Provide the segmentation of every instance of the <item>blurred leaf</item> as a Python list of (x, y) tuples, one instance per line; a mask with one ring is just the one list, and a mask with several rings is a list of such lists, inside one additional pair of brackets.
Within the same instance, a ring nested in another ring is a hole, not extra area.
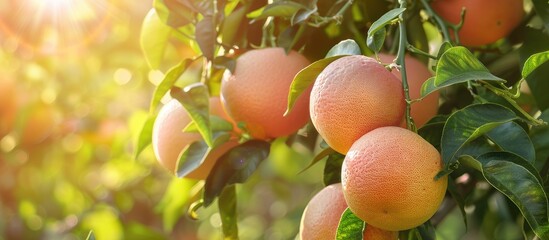
[(174, 28), (178, 28), (186, 25), (192, 22), (194, 18), (194, 10), (182, 4), (177, 0), (154, 0), (153, 3), (154, 9), (156, 10), (161, 21)]
[(331, 48), (327, 53), (325, 58), (328, 58), (336, 56), (355, 55), (361, 55), (361, 51), (359, 46), (358, 45), (354, 40), (350, 39), (347, 39), (340, 42)]
[(213, 60), (215, 53), (216, 42), (217, 34), (214, 19), (212, 16), (206, 16), (196, 24), (196, 28), (195, 33), (196, 40), (204, 56), (209, 60)]
[(291, 25), (299, 24), (300, 23), (304, 22), (313, 14), (318, 12), (318, 9), (315, 3), (313, 8), (303, 8), (298, 10), (292, 17), (291, 21)]
[(488, 103), (486, 104), (474, 104), (453, 113), (448, 119), (444, 127), (441, 142), (441, 150), (442, 158), (446, 166), (447, 167), (458, 159), (457, 153), (468, 143), (491, 130), (503, 124), (511, 121), (517, 118), (514, 112), (500, 105)]
[(124, 239), (136, 239), (159, 240), (165, 240), (166, 238), (165, 234), (162, 234), (161, 232), (150, 226), (136, 222), (135, 223), (136, 220), (131, 221), (133, 222), (126, 223), (124, 235)]
[(222, 36), (222, 42), (223, 44), (231, 46), (237, 41), (236, 38), (242, 29), (241, 25), (245, 19), (246, 13), (248, 11), (250, 3), (238, 8), (232, 12), (224, 18), (222, 27), (220, 33), (221, 38)]
[(450, 178), (448, 182), (448, 186), (447, 189), (450, 194), (452, 198), (457, 204), (461, 213), (461, 214), (464, 224), (465, 227), (468, 228), (467, 219), (467, 214), (465, 210), (465, 200), (461, 193), (458, 191), (456, 183), (454, 179)]
[(313, 84), (317, 77), (322, 71), (327, 66), (334, 61), (342, 57), (341, 55), (339, 56), (335, 56), (319, 60), (311, 64), (303, 69), (297, 73), (292, 82), (290, 88), (288, 98), (288, 104), (285, 114), (284, 112), (285, 117), (288, 113), (289, 114), (295, 103), (300, 95)]
[(168, 39), (172, 31), (172, 29), (161, 22), (155, 10), (151, 9), (146, 16), (143, 22), (140, 37), (140, 45), (146, 60), (148, 64), (151, 69), (158, 69), (163, 59), (164, 54), (166, 47), (168, 43)]
[(153, 95), (150, 106), (150, 111), (155, 112), (161, 100), (168, 91), (173, 87), (175, 83), (179, 78), (187, 69), (193, 60), (189, 59), (185, 59), (177, 65), (173, 67), (167, 72), (162, 81), (156, 88)]
[(299, 172), (301, 173), (305, 171), (310, 168), (323, 159), (328, 156), (337, 152), (328, 146), (327, 148), (323, 149), (320, 153), (316, 155), (309, 165), (306, 167), (301, 171)]
[(281, 1), (277, 1), (270, 4), (265, 7), (260, 15), (255, 18), (255, 19), (259, 20), (260, 19), (264, 19), (271, 16), (276, 17), (290, 18), (291, 17), (295, 14), (296, 14), (298, 10), (306, 8), (304, 6), (296, 2), (292, 1), (289, 1), (283, 0)]
[(175, 178), (171, 177), (171, 182), (167, 185), (166, 190), (157, 206), (157, 211), (161, 211), (162, 215), (163, 229), (167, 232), (171, 232), (173, 228), (178, 221), (184, 213), (184, 209), (190, 199), (192, 194), (191, 190), (197, 185), (198, 181), (193, 179), (179, 178)]
[(202, 137), (208, 146), (213, 146), (212, 132), (210, 128), (209, 109), (209, 95), (207, 87), (201, 83), (195, 83), (197, 84), (192, 84), (184, 88), (183, 90), (179, 88), (173, 87), (170, 92), (171, 96), (179, 101), (185, 109), (193, 121), (195, 122)]
[(438, 115), (437, 115), (430, 120), (419, 129), (418, 130), (418, 134), (432, 145), (439, 150), (440, 150), (440, 143), (444, 126), (448, 116)]
[(351, 239), (362, 240), (363, 236), (364, 229), (368, 227), (365, 222), (352, 213), (352, 212), (348, 207), (343, 213), (340, 219), (336, 235), (336, 240), (353, 240)]
[(532, 55), (526, 60), (522, 69), (522, 73), (521, 73), (523, 78), (527, 78), (534, 70), (546, 62), (549, 61), (549, 51), (547, 51), (538, 53)]
[[(414, 8), (412, 12), (407, 12), (405, 17), (407, 21), (406, 26), (406, 35), (408, 39), (409, 44), (410, 44), (416, 48), (428, 53), (429, 51), (429, 45), (425, 29), (423, 25), (423, 21), (422, 17), (420, 13), (420, 8)], [(428, 57), (417, 54), (413, 54), (416, 59), (418, 59), (427, 65), (429, 60)]]
[(533, 5), (536, 12), (539, 17), (543, 20), (546, 30), (549, 31), (549, 2), (545, 0), (532, 0)]
[(435, 77), (430, 78), (422, 85), (421, 92), (421, 96), (424, 97), (433, 92), (442, 88), (456, 84), (463, 83), (473, 80), (481, 80), (501, 82), (505, 82), (505, 80), (491, 74), (487, 68), (465, 47), (457, 46), (459, 47), (453, 47), (444, 52), (437, 64), (436, 73)]
[(392, 23), (402, 13), (407, 9), (404, 8), (396, 8), (387, 12), (372, 24), (368, 30), (367, 37), (367, 43), (368, 47), (378, 53), (383, 44), (385, 37), (386, 33), (385, 26)]
[(150, 116), (146, 121), (143, 126), (142, 129), (139, 134), (136, 147), (135, 146), (135, 151), (134, 158), (137, 159), (140, 154), (152, 141), (152, 133), (154, 125), (155, 119), (157, 118)]
[(372, 50), (377, 53), (382, 49), (386, 36), (386, 32), (385, 28), (383, 28), (378, 31), (376, 31), (373, 35), (368, 37), (367, 40), (367, 44), (368, 48)]
[(222, 192), (219, 197), (218, 206), (222, 224), (222, 228), (224, 237), (224, 239), (238, 239), (238, 229), (237, 222), (238, 224), (237, 213), (237, 206), (236, 189), (234, 185), (226, 187)]
[(533, 164), (535, 161), (535, 150), (531, 140), (525, 130), (521, 126), (514, 122), (507, 122), (497, 127), (490, 131), (485, 134), (492, 142), (498, 146), (504, 151), (513, 153), (525, 159)]
[(329, 155), (325, 165), (324, 172), (324, 185), (327, 186), (332, 184), (341, 182), (341, 168), (345, 157), (346, 156), (339, 153), (333, 153)]
[(86, 239), (87, 240), (96, 240), (95, 236), (93, 232), (93, 230), (90, 230)]
[(436, 235), (434, 226), (432, 225), (430, 221), (428, 221), (417, 227), (416, 228), (422, 240), (434, 240), (436, 239)]
[(223, 56), (218, 56), (220, 57), (216, 57), (213, 62), (214, 66), (221, 68), (225, 68), (229, 70), (232, 74), (233, 73), (236, 67), (236, 61), (235, 59)]
[[(549, 81), (547, 81), (547, 76), (549, 76), (549, 62), (545, 62), (539, 66), (526, 77), (526, 80), (539, 109), (542, 111), (549, 108), (549, 94), (547, 94), (547, 89), (549, 89)], [(527, 27), (524, 31), (523, 35), (525, 39), (519, 50), (521, 65), (524, 65), (532, 55), (549, 50), (549, 36), (544, 32), (540, 30)], [(527, 66), (523, 66), (524, 69)]]
[(309, 28), (307, 24), (302, 23), (302, 24), (293, 25), (285, 29), (277, 38), (277, 46), (284, 48), (287, 54), (291, 49), (299, 49), (305, 42), (305, 36), (309, 35), (313, 30), (313, 28)]
[(251, 140), (235, 147), (226, 153), (217, 161), (207, 179), (206, 180), (204, 192), (204, 206), (209, 206), (225, 187), (235, 183), (243, 183), (253, 174), (261, 162), (268, 157), (270, 149), (270, 143), (259, 140)]
[(549, 238), (548, 203), (546, 194), (535, 169), (529, 162), (514, 154), (506, 152), (493, 152), (482, 155), (477, 158), (465, 157), (460, 160), (474, 166), (480, 171), (489, 183), (499, 191), (508, 197), (520, 210), (522, 214), (538, 237), (545, 239)]

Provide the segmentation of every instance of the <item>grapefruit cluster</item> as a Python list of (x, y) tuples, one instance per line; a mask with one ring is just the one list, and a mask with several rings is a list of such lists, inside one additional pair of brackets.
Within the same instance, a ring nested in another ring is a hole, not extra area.
[[(328, 145), (345, 156), (341, 172), (341, 185), (344, 198), (350, 210), (370, 226), (388, 231), (399, 231), (419, 226), (433, 216), (444, 198), (447, 186), (447, 177), (434, 178), (443, 168), (439, 152), (429, 143), (416, 133), (401, 127), (405, 110), (405, 102), (399, 73), (392, 73), (376, 60), (365, 56), (345, 56), (331, 63), (317, 77), (310, 96), (310, 113), (313, 124)], [(409, 71), (411, 96), (419, 96), (419, 87), (431, 74), (421, 63), (406, 57), (407, 69)], [(421, 124), (434, 115), (438, 106), (437, 95), (411, 109), (416, 114), (422, 113), (428, 116), (419, 123)], [(382, 54), (383, 61), (394, 57)]]
[[(245, 52), (236, 59), (236, 66), (233, 72), (227, 71), (222, 81), (220, 98), (210, 98), (210, 113), (219, 116), (233, 123), (235, 130), (235, 135), (241, 132), (235, 127), (243, 123), (251, 138), (266, 140), (293, 134), (307, 123), (309, 119), (309, 89), (298, 99), (292, 112), (285, 116), (288, 92), (295, 75), (311, 63), (304, 56), (294, 51), (286, 52), (281, 48), (266, 48)], [(184, 148), (193, 142), (201, 140), (200, 134), (181, 131), (192, 121), (188, 114), (177, 100), (170, 100), (160, 111), (154, 125), (152, 144), (157, 160), (171, 172), (175, 172), (180, 154)], [(201, 166), (184, 177), (198, 179), (205, 179), (219, 157), (238, 144), (236, 140), (232, 140), (213, 150), (207, 157)]]
[(462, 9), (466, 10), (463, 25), (458, 34), (461, 44), (465, 46), (478, 46), (493, 43), (509, 34), (514, 28), (518, 26), (524, 15), (523, 0), (484, 0), (480, 1), (468, 0), (434, 0), (431, 4), (436, 13), (446, 20), (454, 24), (458, 24), (461, 19), (461, 13)]

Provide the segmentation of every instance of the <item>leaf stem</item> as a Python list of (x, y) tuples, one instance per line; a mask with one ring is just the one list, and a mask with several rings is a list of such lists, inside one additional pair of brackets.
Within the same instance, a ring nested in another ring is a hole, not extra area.
[(434, 56), (428, 53), (423, 51), (424, 50), (419, 49), (414, 46), (408, 43), (407, 50), (413, 53), (427, 57), (433, 59), (437, 60), (439, 58), (436, 56)]
[(426, 11), (428, 16), (433, 19), (437, 24), (443, 35), (444, 40), (450, 42), (451, 42), (451, 38), (447, 27), (445, 21), (437, 14), (436, 14), (427, 1), (428, 0), (421, 0), (422, 5), (423, 3), (424, 8)]
[[(396, 62), (400, 67), (401, 76), (403, 89), (404, 89), (404, 94), (406, 102), (406, 112), (405, 110), (406, 118), (406, 124), (407, 128), (415, 132), (416, 130), (415, 126), (412, 119), (410, 115), (411, 111), (411, 104), (409, 90), (409, 86), (407, 80), (405, 57), (406, 49), (408, 45), (406, 29), (406, 24), (404, 20), (404, 15), (405, 11), (398, 16), (399, 22), (399, 45)], [(399, 0), (400, 8), (407, 8), (407, 0)]]

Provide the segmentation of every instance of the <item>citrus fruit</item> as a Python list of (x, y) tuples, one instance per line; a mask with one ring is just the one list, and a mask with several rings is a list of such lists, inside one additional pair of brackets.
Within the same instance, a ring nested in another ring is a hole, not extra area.
[[(161, 164), (172, 173), (176, 173), (176, 165), (182, 150), (188, 145), (194, 142), (203, 139), (199, 133), (191, 132), (183, 132), (183, 130), (192, 120), (184, 108), (175, 98), (166, 103), (162, 108), (158, 114), (153, 127), (152, 140), (153, 149), (157, 159)], [(185, 176), (186, 178), (201, 179), (205, 179), (209, 173), (218, 158), (233, 147), (237, 145), (237, 141), (229, 141), (214, 149), (206, 158), (200, 167)], [(225, 119), (231, 121), (225, 114), (222, 109), (220, 99), (216, 97), (210, 97), (210, 113)]]
[(318, 76), (312, 88), (310, 99), (310, 113), (312, 122), (319, 133), (332, 148), (345, 155), (354, 142), (364, 134), (374, 129), (385, 126), (397, 126), (401, 123), (405, 109), (405, 104), (401, 82), (389, 71), (373, 58), (355, 55), (339, 58), (327, 66)]
[[(409, 55), (405, 56), (407, 80), (409, 88), (409, 95), (412, 100), (421, 98), (421, 90), (422, 84), (429, 78), (433, 76), (426, 65)], [(418, 128), (422, 126), (437, 114), (439, 103), (438, 104), (439, 95), (438, 90), (426, 96), (425, 98), (418, 102), (414, 102), (411, 106), (411, 116), (414, 120), (415, 124)], [(386, 64), (392, 63), (396, 56), (382, 53), (379, 53), (378, 56), (383, 63)], [(401, 73), (397, 70), (392, 70), (393, 74), (401, 80)]]
[[(303, 240), (332, 240), (336, 237), (338, 226), (341, 216), (347, 207), (343, 194), (341, 184), (338, 183), (327, 186), (317, 193), (310, 201), (304, 211), (303, 214), (300, 225), (300, 238)], [(383, 230), (367, 225), (363, 235), (365, 240), (371, 240), (375, 239), (384, 240), (396, 240), (398, 236), (397, 232)]]
[(434, 215), (443, 199), (447, 188), (447, 176), (435, 180), (435, 176), (442, 170), (442, 162), (439, 152), (430, 144), (417, 134), (404, 128), (388, 126), (376, 129), (366, 134), (355, 142), (344, 159), (341, 176), (344, 195), (349, 207), (354, 214), (372, 226), (391, 231), (398, 231), (412, 228), (421, 225)]
[(309, 62), (305, 57), (294, 51), (290, 51), (287, 55), (282, 48), (264, 48), (266, 49), (251, 50), (241, 55), (236, 61), (236, 67), (233, 74), (228, 71), (221, 84), (221, 98), (228, 113), (236, 122), (243, 122), (253, 138), (261, 139), (269, 139), (292, 134), (305, 125), (309, 119), (308, 111), (308, 104), (310, 89), (304, 92), (297, 101), (293, 109), (288, 115), (284, 116), (286, 110), (289, 88), (294, 77), (300, 70), (308, 66)]
[(436, 13), (446, 20), (454, 24), (459, 24), (461, 17), (461, 12), (462, 8), (466, 9), (465, 19), (463, 26), (459, 31), (459, 39), (461, 44), (465, 46), (479, 46), (492, 43), (506, 36), (519, 24), (522, 19), (524, 14), (523, 5), (523, 0), (484, 0), (480, 1), (474, 0), (434, 0), (431, 4)]

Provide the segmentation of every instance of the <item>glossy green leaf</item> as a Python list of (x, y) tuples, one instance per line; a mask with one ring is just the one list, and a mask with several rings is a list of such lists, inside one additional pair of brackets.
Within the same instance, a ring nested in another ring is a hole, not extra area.
[(368, 30), (368, 35), (367, 33), (368, 38), (373, 37), (375, 33), (382, 29), (384, 29), (386, 25), (390, 24), (391, 23), (402, 13), (407, 9), (403, 8), (396, 8), (389, 11), (383, 15), (377, 20), (373, 23), (372, 24)]
[(199, 132), (204, 140), (208, 146), (213, 146), (212, 132), (210, 128), (209, 109), (209, 95), (207, 87), (201, 83), (196, 83), (188, 86), (183, 89), (176, 88), (172, 88), (170, 92), (171, 96), (179, 101), (185, 109), (191, 118), (196, 124)]
[(518, 124), (514, 122), (507, 122), (497, 127), (490, 131), (485, 134), (492, 142), (504, 151), (513, 153), (520, 156), (528, 161), (533, 164), (535, 161), (535, 150), (532, 142), (529, 137), (527, 132)]
[(534, 70), (546, 62), (549, 61), (549, 51), (544, 51), (546, 52), (542, 52), (531, 55), (526, 61), (522, 69), (522, 73), (521, 73), (523, 78), (527, 78)]
[(329, 155), (325, 165), (324, 171), (324, 175), (323, 179), (324, 181), (324, 185), (327, 186), (332, 184), (341, 182), (341, 168), (345, 157), (346, 156), (339, 153), (333, 153)]
[(437, 115), (430, 120), (420, 128), (418, 130), (418, 134), (432, 145), (439, 150), (440, 150), (440, 145), (443, 129), (446, 121), (448, 117), (446, 116), (441, 115)]
[(367, 46), (372, 50), (377, 53), (382, 49), (386, 36), (386, 32), (385, 28), (382, 28), (374, 33), (372, 36), (368, 36), (367, 39)]
[(284, 112), (285, 117), (292, 109), (300, 95), (307, 89), (312, 86), (317, 77), (329, 64), (343, 56), (339, 55), (319, 60), (311, 64), (297, 73), (292, 82), (290, 88), (288, 98), (288, 104), (285, 114)]
[(479, 137), (491, 130), (503, 124), (511, 121), (517, 118), (514, 112), (500, 105), (488, 103), (486, 104), (474, 104), (453, 113), (448, 119), (444, 127), (441, 139), (441, 148), (442, 158), (446, 166), (447, 166), (456, 161), (457, 157), (460, 157), (457, 154), (466, 144)]
[(307, 21), (308, 18), (315, 13), (317, 13), (318, 9), (315, 3), (314, 7), (309, 9), (309, 8), (300, 9), (292, 16), (291, 21), (291, 25), (293, 25), (301, 23)]
[(200, 166), (204, 161), (206, 157), (210, 150), (207, 144), (203, 141), (196, 141), (185, 147), (179, 156), (176, 166), (176, 176), (181, 178), (184, 177)]
[(283, 0), (281, 1), (276, 1), (268, 5), (264, 8), (262, 13), (254, 19), (263, 19), (271, 16), (278, 17), (289, 18), (296, 14), (298, 10), (306, 8), (304, 6), (296, 2), (292, 1)]
[(236, 189), (234, 185), (232, 185), (225, 188), (222, 192), (219, 197), (218, 206), (222, 224), (222, 230), (224, 239), (238, 239), (238, 227), (237, 222), (238, 224), (237, 213), (237, 204)]
[(348, 207), (343, 213), (340, 219), (336, 235), (337, 240), (363, 240), (363, 231), (369, 226), (366, 226), (365, 222), (352, 213), (352, 212)]
[(153, 117), (149, 117), (144, 124), (139, 134), (135, 150), (134, 158), (138, 159), (137, 158), (140, 154), (147, 146), (151, 144), (152, 140), (152, 133), (155, 119), (157, 118)]
[[(538, 109), (542, 111), (549, 108), (549, 94), (547, 94), (547, 89), (549, 89), (549, 81), (547, 81), (547, 76), (549, 76), (549, 62), (545, 62), (539, 66), (526, 77), (526, 80), (537, 105)], [(522, 35), (524, 37), (524, 41), (519, 50), (520, 61), (523, 66), (531, 56), (538, 53), (548, 51), (549, 49), (549, 36), (547, 33), (537, 29), (526, 27)]]
[(532, 0), (532, 1), (535, 11), (537, 14), (542, 20), (544, 24), (546, 31), (549, 31), (549, 2), (546, 0)]
[(474, 80), (480, 80), (502, 82), (506, 81), (490, 73), (488, 69), (466, 48), (461, 46), (453, 47), (443, 53), (437, 64), (436, 73), (435, 77), (430, 78), (422, 85), (421, 92), (421, 96), (424, 97), (433, 92), (445, 87)]
[(204, 201), (204, 206), (208, 207), (223, 190), (227, 186), (232, 184), (245, 182), (255, 171), (261, 162), (268, 157), (270, 150), (270, 143), (259, 140), (251, 140), (233, 148), (218, 159), (211, 172), (206, 180), (203, 199)]
[(172, 30), (170, 27), (162, 23), (155, 10), (151, 9), (148, 13), (144, 19), (140, 35), (140, 45), (148, 65), (152, 69), (158, 69), (163, 59), (164, 54), (166, 47), (168, 43), (168, 38), (170, 37)]
[(548, 199), (535, 168), (525, 160), (514, 154), (506, 152), (493, 152), (482, 155), (475, 159), (471, 157), (461, 159), (460, 161), (464, 161), (480, 170), (488, 182), (499, 191), (508, 197), (520, 210), (524, 217), (538, 237), (545, 239), (549, 239), (549, 225), (548, 216), (549, 210)]
[(351, 39), (347, 39), (340, 42), (331, 48), (327, 53), (325, 58), (328, 58), (336, 56), (351, 55), (361, 55), (361, 51), (359, 45), (353, 40)]
[(216, 42), (217, 34), (214, 19), (212, 16), (206, 16), (196, 24), (195, 36), (198, 44), (203, 55), (209, 60), (213, 60), (215, 53)]
[(173, 87), (175, 83), (183, 73), (187, 70), (188, 66), (192, 63), (192, 59), (185, 59), (175, 66), (168, 70), (162, 81), (155, 89), (150, 105), (150, 111), (155, 112), (161, 100), (168, 91)]

